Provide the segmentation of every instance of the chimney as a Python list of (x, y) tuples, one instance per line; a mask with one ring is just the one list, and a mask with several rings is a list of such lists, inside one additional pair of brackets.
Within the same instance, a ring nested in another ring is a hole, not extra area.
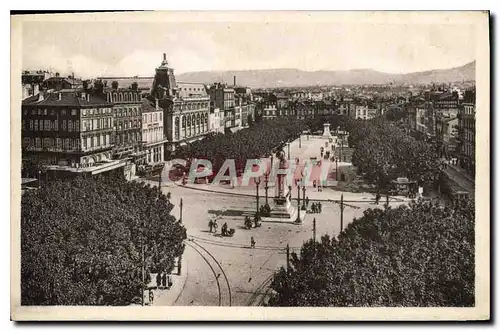
[(87, 102), (90, 102), (90, 94), (87, 94), (86, 96)]
[(60, 101), (62, 97), (62, 93), (60, 91), (58, 94), (58, 100)]
[(233, 86), (236, 86), (236, 76), (233, 76)]

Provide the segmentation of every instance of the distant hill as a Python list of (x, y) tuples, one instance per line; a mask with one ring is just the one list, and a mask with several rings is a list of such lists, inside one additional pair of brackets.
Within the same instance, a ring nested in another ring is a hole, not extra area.
[(296, 69), (243, 70), (237, 71), (209, 71), (191, 72), (175, 75), (178, 81), (207, 83), (220, 82), (233, 83), (233, 76), (237, 76), (237, 84), (253, 87), (282, 87), (350, 84), (354, 85), (371, 84), (406, 83), (419, 84), (456, 82), (457, 81), (475, 80), (475, 61), (460, 67), (403, 74), (393, 74), (385, 73), (369, 69), (360, 69), (344, 71), (304, 71)]

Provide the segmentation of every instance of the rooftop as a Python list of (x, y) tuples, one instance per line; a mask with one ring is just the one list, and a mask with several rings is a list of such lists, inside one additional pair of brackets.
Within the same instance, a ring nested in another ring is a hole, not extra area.
[(44, 96), (43, 95), (43, 99), (40, 98), (40, 94), (33, 96), (22, 101), (22, 105), (30, 105), (49, 106), (74, 107), (97, 106), (109, 106), (113, 105), (102, 98), (94, 95), (89, 95), (88, 98), (82, 98), (77, 92), (71, 91), (73, 92), (55, 93), (51, 93)]

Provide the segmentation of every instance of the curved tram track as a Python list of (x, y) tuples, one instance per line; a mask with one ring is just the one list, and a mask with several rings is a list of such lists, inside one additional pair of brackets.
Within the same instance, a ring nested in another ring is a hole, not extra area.
[[(217, 285), (218, 289), (218, 300), (219, 306), (232, 306), (232, 296), (230, 283), (224, 270), (218, 261), (211, 252), (191, 238), (185, 241), (186, 245), (191, 248), (200, 255), (210, 268), (216, 280)], [(223, 285), (221, 287), (220, 276), (223, 275), (226, 285), (226, 291), (223, 291)], [(223, 297), (226, 297), (226, 304), (223, 303)], [(210, 260), (215, 262), (215, 266), (213, 262), (211, 264)], [(217, 273), (216, 269), (221, 271)], [(225, 292), (225, 295), (222, 294)]]

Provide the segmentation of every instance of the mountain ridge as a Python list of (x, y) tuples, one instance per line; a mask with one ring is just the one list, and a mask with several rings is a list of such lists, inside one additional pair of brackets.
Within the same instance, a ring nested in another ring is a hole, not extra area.
[(236, 76), (237, 80), (237, 85), (249, 86), (253, 88), (264, 87), (288, 87), (303, 86), (326, 85), (350, 85), (402, 83), (415, 84), (445, 83), (475, 80), (475, 68), (476, 60), (461, 66), (445, 69), (436, 69), (424, 71), (401, 74), (387, 73), (371, 69), (331, 70), (306, 71), (294, 68), (262, 69), (218, 71), (203, 71), (189, 72), (176, 75), (176, 79), (180, 81), (194, 81), (207, 84), (220, 81), (233, 85), (233, 77)]

